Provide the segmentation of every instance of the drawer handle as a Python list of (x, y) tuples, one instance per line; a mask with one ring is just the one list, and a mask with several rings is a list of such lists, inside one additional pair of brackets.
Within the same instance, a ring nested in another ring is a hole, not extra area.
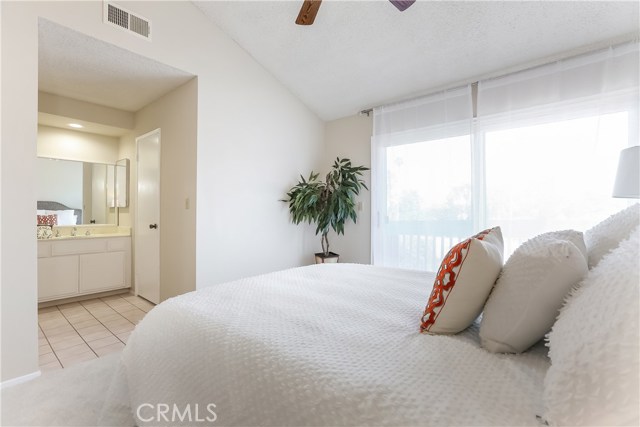
[(156, 224), (150, 224), (149, 227), (151, 229), (157, 229), (158, 227), (158, 225)]

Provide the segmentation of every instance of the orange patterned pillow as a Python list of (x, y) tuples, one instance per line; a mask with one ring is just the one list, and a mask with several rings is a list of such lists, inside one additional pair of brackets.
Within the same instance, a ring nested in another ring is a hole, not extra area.
[(48, 225), (50, 226), (57, 225), (57, 215), (53, 214), (49, 215), (37, 215), (37, 225)]
[(437, 334), (451, 334), (460, 332), (469, 326), (479, 315), (500, 273), (503, 263), (503, 241), (500, 227), (495, 227), (481, 232), (455, 245), (447, 254), (443, 260), (437, 274), (430, 297), (422, 318), (421, 332)]

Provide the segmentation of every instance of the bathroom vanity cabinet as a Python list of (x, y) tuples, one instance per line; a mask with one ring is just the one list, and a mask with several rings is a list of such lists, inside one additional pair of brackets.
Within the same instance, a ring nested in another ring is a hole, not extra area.
[(105, 236), (88, 236), (41, 240), (38, 241), (38, 301), (42, 302), (131, 287), (131, 235), (107, 235)]

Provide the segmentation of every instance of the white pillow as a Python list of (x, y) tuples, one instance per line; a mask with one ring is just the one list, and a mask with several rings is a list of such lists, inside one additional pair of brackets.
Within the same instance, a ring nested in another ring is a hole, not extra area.
[(480, 329), (480, 335), (482, 346), (489, 351), (497, 353), (518, 353), (524, 351), (544, 337), (554, 323), (567, 294), (588, 272), (585, 246), (581, 232), (570, 230), (546, 233), (535, 237), (518, 247), (505, 264), (484, 308)]
[(77, 225), (77, 217), (74, 213), (74, 210), (51, 210), (46, 212), (49, 214), (53, 214), (57, 215), (57, 225)]
[(628, 237), (634, 228), (640, 224), (640, 204), (637, 203), (611, 216), (585, 232), (585, 241), (588, 253), (589, 263), (589, 268), (595, 267), (602, 258), (610, 251), (618, 246), (620, 242)]
[(49, 214), (61, 214), (72, 215), (76, 212), (72, 209), (69, 209), (65, 210), (47, 210), (46, 213)]
[(640, 229), (636, 228), (628, 239), (612, 252), (603, 258), (597, 266), (590, 271), (578, 288), (570, 293), (557, 321), (548, 336), (550, 351), (551, 366), (546, 375), (544, 388), (545, 418), (551, 425), (596, 425), (600, 426), (621, 425), (640, 425), (640, 329), (639, 324), (640, 308), (640, 253)]
[(500, 227), (495, 227), (484, 231), (454, 246), (446, 255), (438, 271), (429, 300), (422, 317), (421, 332), (439, 334), (451, 334), (459, 332), (468, 327), (478, 317), (491, 290), (500, 272), (503, 262), (503, 240)]

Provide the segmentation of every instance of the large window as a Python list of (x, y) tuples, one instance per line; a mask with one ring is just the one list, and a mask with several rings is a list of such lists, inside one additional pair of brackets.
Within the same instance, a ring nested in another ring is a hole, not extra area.
[(623, 112), (494, 131), (484, 133), (486, 194), (486, 226), (501, 226), (505, 243), (505, 256), (511, 254), (521, 243), (537, 234), (548, 231), (566, 229), (586, 230), (598, 221), (623, 207), (626, 201), (611, 198), (619, 152), (629, 144), (627, 112)]
[[(618, 157), (621, 149), (637, 144), (638, 118), (637, 45), (532, 70), (480, 85), (473, 98), (471, 88), (424, 98), (426, 109), (415, 100), (406, 106), (396, 105), (389, 110), (377, 110), (372, 142), (373, 162), (373, 262), (378, 265), (434, 271), (451, 246), (475, 232), (490, 226), (501, 225), (505, 242), (505, 259), (522, 242), (542, 232), (564, 229), (583, 230), (628, 205), (630, 201), (611, 198)], [(438, 119), (428, 118), (420, 123), (420, 107), (423, 111), (446, 110)], [(606, 74), (612, 69), (617, 70), (610, 83)], [(448, 95), (455, 97), (457, 102), (448, 101)], [(411, 120), (402, 119), (403, 113), (407, 113)], [(629, 77), (620, 70), (628, 68)]]
[(405, 268), (432, 270), (437, 269), (437, 264), (449, 248), (458, 242), (473, 230), (471, 203), (471, 170), (470, 139), (469, 135), (391, 147), (387, 150), (387, 195), (386, 218), (388, 237), (388, 264)]

